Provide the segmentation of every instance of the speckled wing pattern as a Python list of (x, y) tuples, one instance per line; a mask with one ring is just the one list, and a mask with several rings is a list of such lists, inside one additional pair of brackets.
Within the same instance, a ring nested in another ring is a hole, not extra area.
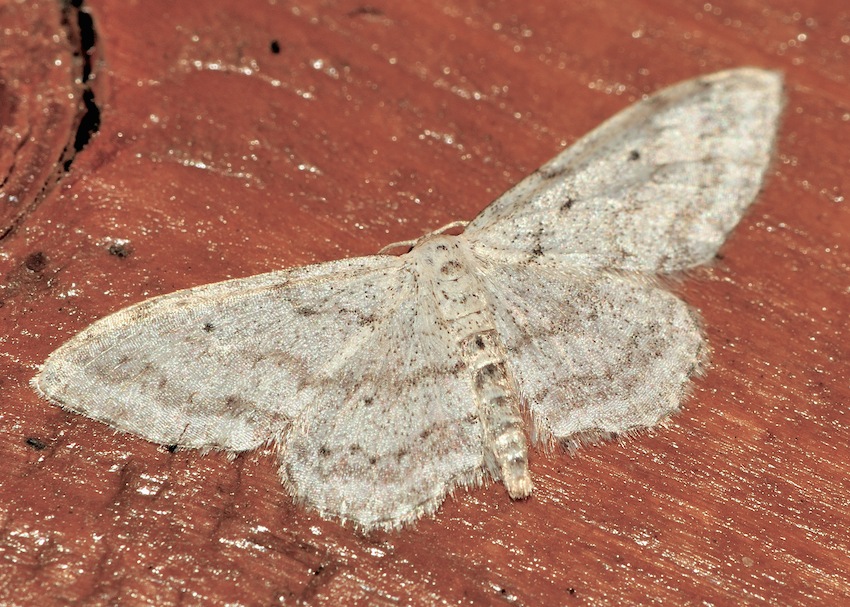
[(298, 500), (326, 515), (354, 521), (364, 528), (395, 526), (416, 519), (424, 512), (432, 512), (454, 486), (478, 483), (483, 475), (484, 456), (482, 431), (473, 390), (460, 348), (438, 312), (435, 298), (416, 296), (421, 277), (410, 271), (401, 271), (392, 290), (386, 292), (384, 315), (370, 322), (369, 331), (357, 339), (320, 370), (320, 375), (312, 379), (322, 391), (304, 410), (288, 432), (279, 456), (283, 481)]
[(161, 444), (242, 451), (257, 447), (270, 440), (308, 405), (322, 398), (322, 389), (305, 377), (306, 370), (315, 373), (344, 353), (347, 344), (370, 339), (369, 319), (383, 311), (388, 293), (392, 293), (401, 265), (399, 258), (377, 257), (343, 260), (200, 286), (147, 300), (99, 320), (52, 353), (36, 378), (35, 387), (64, 407)]
[(777, 123), (782, 107), (782, 78), (778, 72), (744, 68), (710, 75), (675, 85), (622, 111), (547, 163), (487, 207), (467, 226), (466, 235), (482, 247), (532, 256), (539, 252), (570, 259), (572, 265), (653, 272), (674, 272), (710, 261), (759, 191), (773, 148)]
[(191, 288), (141, 302), (98, 321), (54, 352), (43, 366), (34, 383), (38, 390), (64, 407), (161, 444), (238, 451), (252, 449), (272, 440), (282, 440), (279, 456), (283, 481), (297, 500), (323, 514), (353, 521), (365, 528), (395, 526), (434, 510), (455, 485), (479, 483), (484, 473), (481, 429), (460, 351), (436, 312), (436, 299), (417, 296), (422, 280), (401, 257), (381, 256), (342, 260)]
[[(502, 481), (511, 497), (522, 498), (532, 493), (526, 444), (576, 443), (651, 426), (678, 409), (706, 351), (696, 315), (683, 302), (660, 286), (656, 277), (709, 261), (756, 195), (769, 162), (782, 102), (780, 74), (756, 69), (738, 69), (688, 81), (646, 98), (605, 123), (491, 204), (456, 237), (437, 232), (422, 237), (407, 255), (347, 259), (196, 287), (142, 302), (98, 321), (52, 353), (32, 382), (39, 393), (64, 407), (162, 444), (241, 451), (276, 443), (282, 481), (295, 500), (324, 515), (352, 522), (364, 529), (395, 528), (434, 511), (454, 487), (474, 485), (489, 477)], [(525, 429), (523, 411), (529, 411), (534, 427)]]
[(656, 285), (656, 277), (710, 261), (759, 191), (771, 154), (782, 103), (782, 81), (779, 73), (755, 69), (737, 69), (683, 82), (628, 108), (561, 153), (486, 208), (464, 231), (487, 274), (499, 331), (541, 440), (578, 441), (650, 426), (677, 410), (689, 386), (687, 379), (700, 370), (706, 354), (697, 318), (682, 301)]
[(581, 273), (544, 260), (531, 264), (485, 266), (486, 280), (491, 289), (496, 325), (525, 402), (532, 412), (534, 441), (546, 443), (556, 440), (575, 448), (580, 443), (653, 426), (677, 410), (689, 386), (688, 379), (700, 370), (706, 356), (699, 321), (687, 304), (652, 281), (630, 274), (607, 272)]

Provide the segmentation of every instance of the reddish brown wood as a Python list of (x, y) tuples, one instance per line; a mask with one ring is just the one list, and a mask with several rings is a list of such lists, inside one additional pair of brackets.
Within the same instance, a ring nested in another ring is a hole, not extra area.
[(72, 51), (79, 46), (74, 28), (62, 25), (70, 12), (63, 11), (59, 2), (30, 3), (4, 2), (0, 6), (0, 23), (4, 27), (0, 47), (0, 164), (0, 240), (8, 235), (53, 188), (73, 156), (76, 128), (83, 106), (80, 85), (76, 78), (82, 74), (81, 57)]
[[(75, 36), (54, 3), (2, 0), (1, 167), (26, 187), (27, 202), (1, 209), (8, 232), (0, 242), (0, 459), (0, 603), (14, 605), (437, 604), (845, 604), (850, 598), (850, 441), (847, 327), (850, 260), (848, 189), (850, 14), (840, 0), (748, 0), (720, 5), (672, 0), (573, 2), (244, 2), (86, 1), (97, 35), (91, 85), (102, 120), (99, 131), (64, 173), (61, 149), (74, 138), (82, 87), (73, 84)], [(500, 484), (454, 495), (433, 518), (397, 533), (359, 534), (293, 506), (267, 453), (244, 454), (231, 461), (221, 453), (172, 452), (40, 401), (26, 383), (50, 351), (95, 319), (148, 296), (224, 278), (375, 251), (389, 242), (417, 236), (454, 219), (470, 219), (498, 194), (596, 124), (642, 95), (679, 80), (742, 64), (784, 70), (789, 99), (774, 167), (760, 200), (723, 249), (723, 259), (683, 281), (680, 291), (703, 314), (714, 357), (684, 410), (667, 427), (625, 442), (532, 457), (535, 497), (513, 504)], [(26, 130), (27, 147), (9, 147)], [(65, 72), (44, 69), (59, 57)], [(37, 194), (58, 173), (59, 186)]]

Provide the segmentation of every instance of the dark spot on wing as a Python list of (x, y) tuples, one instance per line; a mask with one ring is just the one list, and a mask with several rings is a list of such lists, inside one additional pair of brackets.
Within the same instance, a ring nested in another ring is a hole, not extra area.
[(631, 161), (635, 161), (639, 160), (641, 156), (639, 151), (637, 150), (632, 150), (629, 154), (629, 160)]
[(40, 451), (45, 449), (47, 445), (39, 439), (34, 437), (28, 437), (25, 441), (26, 444), (31, 447), (36, 451)]
[(272, 40), (270, 44), (270, 51), (274, 54), (279, 54), (281, 50), (280, 43), (276, 40)]
[(566, 173), (567, 167), (563, 166), (562, 167), (552, 168), (541, 167), (537, 171), (541, 178), (545, 180), (550, 180), (561, 176)]
[(477, 335), (475, 338), (475, 345), (478, 350), (484, 349), (485, 345), (484, 339), (483, 339), (481, 335)]
[(295, 307), (294, 310), (298, 315), (309, 317), (318, 314), (318, 311), (308, 306), (303, 306), (299, 307)]
[(206, 322), (203, 326), (203, 331), (207, 332), (208, 333), (212, 332), (215, 328), (214, 324), (210, 322)]
[(331, 451), (326, 445), (322, 445), (319, 449), (317, 454), (321, 457), (327, 457), (331, 455)]
[(178, 450), (178, 446), (177, 444), (173, 444), (171, 445), (166, 445), (165, 448), (168, 452), (173, 453), (174, 453)]
[(369, 464), (371, 465), (375, 465), (377, 462), (377, 457), (373, 456), (372, 455), (369, 459)]
[(358, 444), (354, 444), (350, 445), (349, 450), (350, 454), (354, 455), (355, 454), (362, 451), (362, 447)]
[(561, 205), (560, 210), (561, 212), (565, 212), (571, 209), (575, 201), (576, 200), (571, 197), (567, 197), (567, 198), (563, 204)]
[(254, 404), (251, 402), (237, 395), (230, 395), (225, 398), (224, 404), (227, 409), (233, 411), (247, 411), (251, 410)]
[(374, 323), (376, 319), (375, 315), (370, 314), (357, 313), (357, 321), (360, 326), (366, 326), (370, 325)]
[(540, 257), (543, 253), (542, 242), (544, 230), (545, 229), (542, 223), (535, 229), (533, 237), (536, 244), (531, 251), (532, 257)]
[(462, 265), (459, 261), (455, 260), (451, 260), (444, 263), (440, 269), (440, 272), (445, 275), (454, 275), (458, 273), (461, 269)]

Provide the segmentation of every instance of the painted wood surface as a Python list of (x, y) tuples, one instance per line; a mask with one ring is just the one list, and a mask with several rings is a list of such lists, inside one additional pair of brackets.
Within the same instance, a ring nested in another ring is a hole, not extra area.
[[(0, 460), (0, 603), (11, 605), (401, 605), (842, 604), (850, 600), (850, 402), (848, 327), (850, 304), (850, 146), (850, 13), (840, 1), (706, 3), (665, 1), (575, 2), (234, 2), (201, 3), (86, 1), (81, 6), (2, 0), (0, 9)], [(454, 494), (435, 515), (402, 532), (361, 534), (301, 510), (285, 495), (271, 457), (168, 450), (50, 405), (34, 395), (27, 382), (50, 351), (91, 322), (134, 301), (196, 284), (370, 252), (460, 219), (471, 219), (496, 196), (594, 126), (641, 96), (680, 80), (742, 64), (779, 69), (786, 75), (788, 100), (774, 165), (759, 201), (733, 234), (715, 265), (686, 276), (677, 290), (704, 315), (713, 361), (680, 415), (652, 434), (566, 453), (531, 453), (536, 492), (528, 501), (512, 502), (500, 485)]]

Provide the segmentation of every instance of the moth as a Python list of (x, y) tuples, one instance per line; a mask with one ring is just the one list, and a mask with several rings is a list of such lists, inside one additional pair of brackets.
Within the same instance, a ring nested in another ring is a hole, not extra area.
[(195, 287), (141, 302), (97, 321), (51, 354), (32, 383), (40, 394), (63, 407), (161, 444), (242, 452), (273, 442), (284, 487), (299, 504), (367, 530), (399, 527), (435, 511), (453, 489), (499, 480), (513, 499), (528, 497), (534, 488), (528, 462), (528, 446), (574, 445), (654, 426), (679, 409), (694, 374), (704, 368), (706, 345), (696, 313), (658, 280), (710, 261), (759, 191), (770, 160), (782, 104), (782, 77), (775, 72), (745, 67), (683, 82), (632, 105), (562, 152), (487, 207), (456, 236), (439, 229), (416, 240), (408, 253), (345, 259)]

